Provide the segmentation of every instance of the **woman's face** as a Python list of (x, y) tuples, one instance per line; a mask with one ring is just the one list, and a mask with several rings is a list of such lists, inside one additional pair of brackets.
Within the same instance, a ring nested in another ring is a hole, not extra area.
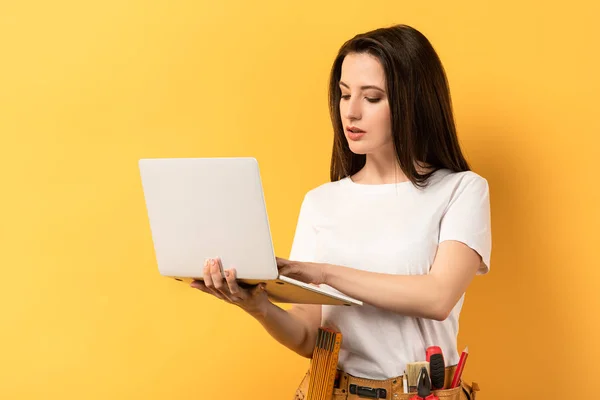
[(384, 151), (389, 146), (393, 146), (392, 142), (390, 109), (386, 89), (386, 82), (383, 68), (377, 58), (365, 53), (350, 53), (344, 59), (341, 70), (340, 87), (341, 91), (340, 114), (345, 136), (353, 153), (360, 154), (365, 154)]

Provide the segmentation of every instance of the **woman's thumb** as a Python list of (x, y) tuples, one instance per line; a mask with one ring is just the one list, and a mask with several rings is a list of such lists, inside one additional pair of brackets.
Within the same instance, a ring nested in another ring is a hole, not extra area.
[(261, 292), (265, 290), (266, 286), (266, 284), (262, 282), (261, 282), (253, 289), (253, 293), (256, 294)]

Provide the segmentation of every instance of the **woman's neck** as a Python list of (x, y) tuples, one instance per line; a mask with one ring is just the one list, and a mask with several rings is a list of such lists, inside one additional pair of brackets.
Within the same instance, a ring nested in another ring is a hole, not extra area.
[[(374, 185), (381, 184), (399, 183), (408, 181), (409, 180), (405, 173), (401, 169), (394, 155), (386, 157), (378, 157), (373, 155), (367, 154), (364, 167), (351, 177), (352, 181), (357, 183)], [(419, 163), (415, 163), (415, 167), (420, 174), (428, 172), (428, 168), (422, 167)]]

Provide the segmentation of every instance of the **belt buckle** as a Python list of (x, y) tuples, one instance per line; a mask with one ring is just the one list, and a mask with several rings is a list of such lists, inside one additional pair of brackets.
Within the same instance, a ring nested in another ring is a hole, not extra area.
[(382, 388), (374, 388), (363, 386), (359, 386), (355, 384), (351, 384), (349, 387), (349, 392), (352, 394), (358, 395), (358, 397), (366, 398), (381, 399), (385, 399), (387, 395), (386, 389)]

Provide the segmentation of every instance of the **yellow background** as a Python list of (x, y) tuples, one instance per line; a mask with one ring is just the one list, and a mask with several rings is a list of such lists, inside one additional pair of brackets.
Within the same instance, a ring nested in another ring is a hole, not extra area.
[(157, 274), (136, 160), (147, 157), (253, 156), (259, 159), (277, 255), (288, 256), (303, 193), (328, 179), (331, 136), (326, 94), (329, 65), (342, 42), (359, 32), (396, 23), (411, 24), (428, 36), (440, 54), (449, 76), (461, 142), (475, 171), (487, 178), (491, 186), (493, 233), (492, 272), (471, 285), (461, 320), (459, 347), (470, 346), (466, 377), (480, 382), (482, 399), (565, 398), (583, 394), (597, 382), (599, 289), (598, 232), (600, 221), (597, 166), (600, 125), (598, 117), (600, 10), (594, 1), (547, 2), (503, 1), (404, 2), (324, 1), (262, 3), (241, 1), (3, 1), (0, 5), (0, 166), (1, 180), (0, 215), (0, 399), (289, 399), (309, 363), (276, 343), (251, 318), (234, 308)]

